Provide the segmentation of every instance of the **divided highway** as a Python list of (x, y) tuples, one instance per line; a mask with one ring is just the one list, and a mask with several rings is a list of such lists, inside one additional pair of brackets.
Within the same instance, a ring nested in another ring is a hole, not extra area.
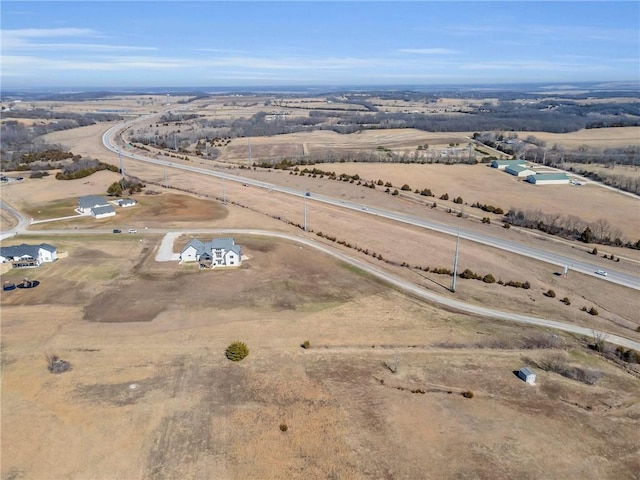
[[(362, 204), (341, 200), (328, 196), (311, 193), (307, 199), (343, 208), (361, 211), (365, 213), (451, 235), (460, 235), (461, 239), (472, 241), (556, 265), (562, 269), (566, 266), (571, 270), (575, 271), (638, 290), (640, 290), (640, 276), (609, 270), (607, 277), (601, 277), (594, 273), (602, 267), (584, 261), (578, 260), (548, 251), (487, 235), (461, 229), (437, 222), (400, 213), (385, 209), (367, 206)], [(119, 131), (126, 127), (154, 116), (156, 114), (150, 114), (113, 126), (102, 135), (102, 142), (106, 148), (115, 153), (134, 160), (192, 172), (224, 179), (299, 197), (303, 197), (306, 192), (292, 188), (268, 183), (222, 172), (216, 172), (208, 169), (161, 160), (123, 151), (112, 143), (113, 136)]]

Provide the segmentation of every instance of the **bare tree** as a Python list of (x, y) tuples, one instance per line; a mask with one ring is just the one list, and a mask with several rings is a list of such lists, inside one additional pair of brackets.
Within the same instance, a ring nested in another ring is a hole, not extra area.
[(606, 340), (609, 336), (605, 333), (600, 331), (594, 330), (592, 330), (592, 333), (594, 341), (594, 349), (599, 352), (603, 352), (604, 350)]

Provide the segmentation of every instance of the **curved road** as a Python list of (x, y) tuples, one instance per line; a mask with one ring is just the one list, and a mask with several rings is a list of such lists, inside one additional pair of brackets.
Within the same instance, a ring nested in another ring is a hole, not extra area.
[[(456, 227), (425, 219), (380, 208), (367, 206), (360, 204), (313, 193), (307, 196), (308, 200), (319, 202), (342, 208), (361, 211), (365, 213), (451, 235), (459, 234), (461, 239), (472, 241), (556, 265), (562, 268), (566, 266), (575, 271), (638, 290), (640, 290), (640, 276), (609, 270), (607, 277), (601, 277), (594, 273), (602, 267), (590, 263), (537, 248), (475, 232), (462, 230)], [(157, 114), (150, 114), (122, 123), (113, 126), (103, 134), (102, 141), (105, 147), (115, 153), (134, 160), (220, 178), (290, 195), (301, 197), (305, 196), (307, 192), (292, 188), (268, 183), (222, 172), (217, 172), (203, 168), (175, 163), (165, 160), (161, 160), (132, 153), (123, 152), (112, 143), (112, 138), (116, 132), (133, 124)]]
[[(380, 279), (401, 290), (428, 301), (463, 312), (501, 320), (550, 328), (590, 337), (594, 337), (594, 330), (587, 328), (561, 322), (496, 310), (466, 303), (431, 292), (411, 282), (379, 269), (373, 266), (304, 237), (279, 232), (249, 229), (188, 229), (190, 234), (223, 234), (267, 236), (295, 242), (314, 249), (355, 267)], [(640, 342), (605, 332), (597, 332), (602, 334), (609, 343), (640, 351)], [(4, 202), (0, 202), (0, 206), (19, 218), (19, 226), (6, 233), (13, 235), (17, 233), (40, 235), (44, 232), (30, 232), (24, 229), (25, 217)], [(46, 234), (67, 234), (71, 232), (75, 234), (102, 234), (111, 233), (111, 229), (79, 230), (65, 230), (47, 230)], [(163, 233), (172, 237), (185, 232), (181, 230), (157, 229), (145, 229), (144, 233)]]

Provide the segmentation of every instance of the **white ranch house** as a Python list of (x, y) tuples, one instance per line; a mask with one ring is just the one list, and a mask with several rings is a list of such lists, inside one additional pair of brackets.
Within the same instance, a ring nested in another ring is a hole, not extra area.
[(197, 239), (191, 239), (180, 253), (180, 263), (191, 262), (198, 262), (201, 268), (232, 267), (240, 266), (242, 261), (241, 246), (236, 245), (233, 238), (218, 238), (207, 242), (203, 242)]
[(12, 263), (13, 268), (22, 268), (37, 267), (46, 262), (54, 262), (57, 258), (57, 248), (48, 244), (43, 243), (39, 245), (22, 244), (14, 246), (0, 247), (0, 263)]
[(96, 218), (103, 218), (116, 215), (114, 207), (103, 197), (94, 195), (79, 197), (77, 209), (75, 211), (83, 215), (91, 215)]

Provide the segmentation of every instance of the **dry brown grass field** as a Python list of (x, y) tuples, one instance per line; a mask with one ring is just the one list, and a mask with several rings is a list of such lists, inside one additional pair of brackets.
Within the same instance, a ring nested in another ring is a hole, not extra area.
[[(469, 138), (463, 134), (453, 133), (433, 133), (412, 129), (390, 129), (382, 131), (366, 131), (350, 134), (341, 134), (331, 131), (319, 131), (304, 133), (285, 134), (271, 137), (255, 137), (251, 139), (251, 152), (253, 161), (258, 161), (262, 158), (287, 157), (294, 157), (304, 155), (313, 155), (321, 158), (325, 155), (349, 152), (374, 152), (380, 147), (384, 147), (398, 154), (414, 153), (419, 145), (429, 144), (430, 148), (441, 149), (446, 147), (451, 143), (458, 143), (464, 147), (468, 144)], [(249, 140), (245, 138), (232, 140), (229, 146), (225, 148), (221, 155), (220, 160), (238, 163), (248, 163), (248, 154)]]
[(624, 165), (614, 165), (594, 163), (588, 164), (584, 164), (568, 162), (565, 162), (566, 168), (573, 167), (576, 171), (583, 170), (594, 172), (599, 174), (620, 176), (623, 177), (628, 177), (636, 179), (640, 178), (640, 169), (638, 166)]
[[(451, 313), (414, 300), (343, 267), (331, 259), (295, 245), (257, 237), (237, 237), (249, 259), (239, 269), (208, 271), (153, 260), (158, 238), (108, 234), (57, 238), (67, 257), (29, 273), (42, 282), (38, 289), (13, 291), (2, 295), (2, 478), (266, 478), (423, 478), (542, 478), (550, 474), (564, 478), (633, 478), (638, 468), (636, 425), (640, 407), (638, 379), (588, 351), (580, 340), (559, 336), (567, 363), (601, 372), (600, 381), (591, 386), (539, 370), (537, 386), (527, 386), (512, 371), (558, 353), (545, 349), (522, 350), (515, 346), (526, 339), (548, 338), (549, 332)], [(239, 338), (249, 345), (250, 355), (237, 365), (223, 357), (226, 345)], [(72, 370), (55, 376), (47, 371), (44, 354), (56, 354), (72, 363)], [(397, 357), (399, 368), (395, 375), (383, 366)], [(310, 350), (299, 348), (304, 339), (311, 342)], [(463, 398), (463, 391), (473, 391), (473, 399)]]
[[(226, 181), (227, 206), (220, 205), (221, 180), (167, 168), (170, 189), (164, 189), (164, 168), (125, 160), (126, 171), (144, 180), (154, 195), (135, 195), (138, 205), (101, 221), (85, 218), (32, 225), (33, 236), (21, 235), (1, 244), (44, 242), (55, 244), (64, 258), (34, 270), (5, 270), (0, 279), (18, 282), (26, 276), (42, 281), (37, 289), (2, 292), (0, 306), (2, 334), (1, 473), (3, 480), (58, 478), (215, 479), (252, 478), (438, 478), (525, 479), (640, 478), (640, 441), (636, 435), (640, 411), (638, 375), (588, 349), (591, 339), (559, 334), (555, 350), (548, 348), (551, 331), (448, 311), (410, 297), (305, 246), (258, 236), (235, 236), (247, 259), (239, 269), (204, 271), (154, 259), (162, 235), (151, 230), (169, 228), (185, 232), (174, 244), (175, 251), (193, 237), (208, 239), (199, 229), (238, 228), (274, 230), (305, 236), (448, 297), (451, 277), (399, 266), (404, 262), (414, 265), (451, 268), (455, 241), (451, 237), (380, 219), (361, 212), (307, 202), (310, 233), (291, 224), (302, 223), (302, 199)], [(459, 267), (505, 280), (531, 281), (529, 291), (460, 278), (455, 298), (467, 302), (575, 324), (640, 340), (638, 292), (571, 271), (566, 279), (557, 274), (562, 268), (462, 241)], [(604, 216), (631, 236), (638, 236), (637, 201), (594, 186), (551, 186), (539, 190), (485, 166), (338, 164), (319, 167), (412, 186), (499, 206), (549, 207), (570, 215), (579, 202), (581, 218)], [(397, 197), (352, 184), (261, 169), (244, 171), (227, 164), (224, 171), (374, 206), (388, 208), (538, 246), (609, 268), (612, 261), (588, 254), (589, 247), (479, 222), (484, 212), (464, 206), (465, 219), (445, 211), (458, 205), (405, 192)], [(0, 196), (40, 220), (72, 210), (79, 195), (102, 194), (119, 175), (101, 171), (81, 180), (30, 179), (1, 188)], [(325, 148), (397, 148), (462, 141), (465, 136), (397, 130), (342, 136), (328, 131), (252, 140), (258, 149), (320, 151)], [(116, 164), (119, 158), (100, 147), (105, 124), (49, 134), (48, 141), (67, 145), (73, 152)], [(523, 366), (541, 364), (559, 354), (568, 365), (598, 372), (601, 378), (592, 386), (537, 368), (537, 386), (524, 385), (512, 372)], [(614, 268), (638, 274), (640, 251), (602, 246), (622, 259)], [(238, 364), (227, 361), (223, 350), (235, 339), (248, 343), (250, 355)], [(55, 376), (47, 371), (44, 354), (55, 354), (72, 363), (72, 370)], [(368, 250), (368, 255), (316, 236), (319, 231)], [(258, 108), (226, 99), (227, 114)], [(104, 233), (114, 228), (138, 228), (138, 235)], [(46, 233), (57, 228), (82, 230), (76, 235)], [(579, 311), (582, 306), (599, 308), (598, 317)], [(399, 358), (395, 375), (383, 365)], [(231, 142), (242, 159), (243, 140)], [(190, 165), (206, 166), (203, 160), (192, 158)], [(564, 295), (572, 300), (568, 307), (559, 302)], [(13, 221), (2, 215), (3, 229)], [(543, 295), (551, 287), (557, 298)], [(438, 202), (436, 210), (424, 202)], [(307, 339), (312, 348), (299, 347)]]
[[(150, 111), (160, 111), (168, 107), (166, 95), (124, 95), (120, 96), (108, 97), (100, 99), (93, 99), (85, 101), (27, 101), (14, 104), (13, 108), (17, 110), (28, 110), (34, 108), (40, 108), (57, 112), (88, 113), (108, 113), (131, 114), (135, 115), (147, 113)], [(169, 96), (169, 103), (173, 104), (185, 100), (189, 97), (183, 96)]]
[(636, 146), (640, 145), (640, 127), (616, 127), (614, 128), (582, 129), (576, 132), (564, 133), (553, 133), (533, 131), (531, 132), (517, 132), (520, 138), (525, 138), (530, 135), (546, 142), (549, 148), (556, 144), (563, 147), (573, 148), (584, 146), (598, 149), (611, 147)]
[[(462, 207), (451, 202), (460, 195), (467, 205), (463, 207), (466, 213), (484, 216), (484, 212), (468, 206), (476, 202), (502, 207), (505, 212), (512, 208), (527, 210), (541, 210), (548, 213), (557, 213), (565, 216), (574, 215), (592, 223), (603, 217), (621, 230), (629, 239), (640, 238), (639, 203), (638, 199), (590, 184), (580, 186), (562, 185), (534, 186), (519, 178), (493, 168), (485, 164), (469, 165), (444, 165), (440, 164), (428, 165), (372, 163), (335, 163), (315, 165), (321, 170), (352, 175), (357, 174), (364, 179), (390, 181), (398, 190), (407, 183), (412, 190), (430, 188), (435, 196), (428, 200), (458, 210)], [(438, 197), (448, 192), (450, 202), (441, 201)], [(420, 201), (427, 200), (423, 196), (407, 193)]]
[[(637, 312), (640, 305), (634, 291), (575, 273), (564, 279), (555, 276), (561, 267), (538, 262), (468, 242), (461, 249), (459, 271), (467, 268), (481, 274), (492, 273), (497, 279), (532, 282), (532, 289), (528, 291), (485, 284), (469, 280), (462, 282), (456, 296), (461, 299), (523, 313), (560, 319), (574, 323), (589, 325), (633, 337), (638, 324)], [(138, 195), (139, 205), (130, 209), (117, 209), (117, 216), (98, 220), (87, 217), (33, 225), (32, 229), (45, 230), (64, 228), (98, 229), (159, 228), (264, 228), (298, 233), (302, 231), (289, 224), (302, 224), (302, 201), (285, 195), (226, 182), (226, 198), (234, 204), (222, 210), (219, 204), (205, 201), (205, 196), (163, 195)], [(350, 244), (380, 255), (390, 263), (377, 261), (352, 249), (343, 249), (348, 253), (389, 269), (439, 293), (447, 294), (451, 277), (421, 272), (400, 267), (402, 263), (418, 266), (451, 268), (454, 245), (452, 237), (376, 218), (359, 211), (346, 210), (308, 202), (309, 236), (317, 240), (323, 240), (312, 232), (322, 232)], [(41, 213), (35, 219), (52, 218), (45, 206), (49, 203), (60, 213), (62, 205), (71, 210), (77, 197), (55, 197), (61, 193), (49, 183), (64, 183), (70, 191), (77, 192), (87, 179), (62, 182), (50, 177), (43, 179), (27, 179), (17, 188), (11, 187), (12, 199), (18, 206), (29, 200)], [(301, 187), (347, 200), (360, 201), (373, 205), (389, 206), (390, 196), (381, 191), (328, 180), (319, 185), (315, 179), (295, 177), (282, 172), (268, 174), (253, 172), (262, 180), (269, 179), (285, 185), (290, 181)], [(550, 240), (530, 236), (516, 229), (505, 230), (497, 225), (482, 225), (478, 219), (461, 218), (401, 199), (394, 199), (393, 209), (419, 215), (423, 211), (434, 220), (452, 223), (505, 238), (526, 242), (546, 248)], [(170, 176), (171, 185), (176, 188), (202, 192), (210, 197), (221, 197), (221, 186), (219, 180), (184, 172)], [(631, 273), (637, 273), (639, 258), (637, 250), (601, 247), (601, 253), (613, 253), (622, 259), (614, 268)], [(568, 256), (597, 263), (606, 269), (612, 266), (611, 260), (589, 255), (587, 247), (577, 248), (569, 244), (559, 243), (553, 248)], [(573, 305), (567, 307), (541, 294), (550, 288), (556, 290), (560, 299), (568, 295)], [(585, 314), (578, 309), (594, 304), (602, 312), (597, 318)], [(155, 176), (149, 166), (141, 166), (138, 173), (132, 164), (133, 173), (151, 179)], [(101, 172), (103, 188), (118, 176), (110, 172)], [(162, 181), (162, 170), (159, 166), (156, 173), (158, 182)], [(160, 192), (163, 188), (153, 185), (147, 188)], [(22, 242), (22, 237), (11, 241)], [(308, 184), (296, 183), (305, 180)]]

